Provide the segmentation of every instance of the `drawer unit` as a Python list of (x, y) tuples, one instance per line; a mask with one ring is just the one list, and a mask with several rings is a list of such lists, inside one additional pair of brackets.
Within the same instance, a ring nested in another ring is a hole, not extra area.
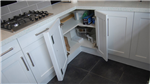
[(48, 31), (48, 29), (51, 25), (53, 21), (52, 21), (48, 23), (43, 25), (43, 26), (40, 27), (22, 36), (18, 38), (17, 38), (19, 43), (21, 47), (22, 48), (23, 48), (34, 42), (44, 36), (41, 34), (46, 31), (47, 29)]
[(2, 60), (2, 61), (9, 57), (10, 56), (11, 56), (16, 53), (20, 50), (21, 50), (19, 45), (17, 41), (18, 40), (13, 40), (15, 41), (12, 41), (2, 46), (1, 47), (0, 57)]

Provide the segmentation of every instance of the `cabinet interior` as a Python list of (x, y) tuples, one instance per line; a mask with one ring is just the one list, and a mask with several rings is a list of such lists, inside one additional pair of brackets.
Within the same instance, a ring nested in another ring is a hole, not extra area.
[[(64, 37), (67, 37), (68, 42), (70, 49), (70, 51), (67, 50), (67, 52), (71, 54), (72, 53), (78, 48), (81, 46), (89, 48), (91, 48), (95, 49), (96, 39), (96, 37), (95, 24), (85, 25), (83, 24), (82, 19), (76, 20), (75, 17), (71, 17), (70, 19), (63, 23), (62, 27), (61, 27), (63, 34)], [(64, 18), (68, 15), (74, 13), (74, 12), (75, 11), (71, 12), (59, 18), (62, 19)], [(89, 40), (87, 36), (87, 34), (89, 36)], [(81, 9), (80, 11), (82, 11)]]

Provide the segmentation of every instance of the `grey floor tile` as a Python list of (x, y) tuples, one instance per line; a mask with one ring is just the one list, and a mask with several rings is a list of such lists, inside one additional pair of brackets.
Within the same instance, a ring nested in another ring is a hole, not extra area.
[(126, 66), (124, 72), (127, 74), (132, 74), (133, 75), (140, 76), (143, 77), (141, 76), (146, 77), (148, 78), (150, 76), (150, 72), (139, 68), (134, 67), (127, 65)]
[(83, 52), (81, 52), (74, 60), (70, 62), (70, 65), (78, 67), (84, 69), (88, 71), (90, 71), (95, 64), (100, 60), (98, 59), (102, 59), (100, 57), (96, 56)]
[(124, 73), (119, 82), (119, 84), (148, 84), (147, 81), (149, 80), (145, 80), (145, 77), (140, 77), (135, 75), (129, 74)]
[(114, 82), (107, 79), (101, 77), (97, 75), (90, 73), (89, 73), (81, 83), (82, 84), (118, 84)]
[(107, 62), (100, 57), (95, 56), (87, 53), (82, 52), (74, 59), (72, 60), (68, 66), (64, 79), (62, 82), (58, 82), (56, 77), (51, 80), (48, 84), (147, 84), (147, 82), (149, 78), (149, 71), (144, 70), (130, 66), (117, 62), (110, 60)]
[(103, 77), (107, 78), (116, 82), (118, 82), (120, 78), (123, 73), (124, 66), (121, 66), (120, 64), (110, 60), (107, 62), (103, 61), (105, 60), (100, 60), (102, 61), (99, 61), (95, 67), (93, 68), (91, 72), (92, 72)]
[(87, 74), (89, 72), (87, 72), (83, 70), (69, 65), (68, 67), (63, 81), (57, 81), (57, 78), (55, 77), (47, 84), (78, 84), (82, 81), (80, 80), (84, 80), (83, 79)]

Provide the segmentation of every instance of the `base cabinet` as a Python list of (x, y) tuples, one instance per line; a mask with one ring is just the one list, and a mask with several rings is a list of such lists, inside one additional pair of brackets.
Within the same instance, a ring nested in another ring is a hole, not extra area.
[[(45, 38), (40, 38), (40, 39), (30, 45), (23, 49), (23, 54), (24, 52), (25, 58), (26, 58), (30, 68), (31, 68), (32, 71), (34, 76), (38, 83), (45, 83), (45, 84), (49, 82), (50, 78), (49, 80), (46, 80), (44, 79), (48, 78), (54, 71), (53, 66), (51, 62), (50, 56), (46, 47), (46, 45), (44, 39)], [(46, 81), (42, 81), (44, 80), (45, 80)]]
[(68, 59), (67, 57), (67, 53), (65, 45), (63, 38), (61, 29), (60, 28), (60, 20), (58, 19), (56, 19), (53, 24), (49, 29), (49, 30), (43, 33), (45, 42), (46, 42), (46, 46), (50, 55), (50, 57), (52, 61), (56, 75), (58, 80), (61, 81), (63, 80), (66, 70), (67, 66)]
[(150, 13), (135, 13), (134, 22), (133, 29), (132, 40), (131, 47), (131, 51), (130, 58), (135, 60), (147, 63), (149, 62), (150, 50), (150, 45), (149, 47), (150, 43)]
[[(22, 49), (23, 53), (20, 51), (5, 60), (1, 62), (2, 64), (2, 84), (11, 83), (16, 83), (20, 84), (25, 83), (31, 84), (35, 83), (39, 83), (39, 84), (43, 83), (45, 84), (52, 80), (47, 78), (52, 78), (51, 75), (55, 73), (59, 81), (62, 81), (64, 77), (66, 70), (68, 61), (67, 52), (65, 45), (65, 42), (63, 38), (63, 33), (61, 32), (60, 25), (60, 21), (61, 20), (57, 19), (53, 22), (43, 27), (48, 29), (41, 32), (38, 32), (44, 29), (37, 30), (33, 32), (30, 32), (29, 35), (23, 37), (19, 39), (18, 40)], [(107, 62), (108, 58), (108, 53), (111, 54), (128, 58), (143, 62), (148, 63), (150, 59), (149, 57), (150, 53), (150, 43), (150, 33), (149, 35), (150, 29), (150, 14), (148, 13), (144, 13), (122, 12), (117, 12), (101, 11), (97, 11), (95, 12), (96, 18), (96, 34), (97, 48), (92, 48), (95, 49), (97, 54), (104, 58)], [(79, 49), (76, 47), (84, 46), (88, 44), (84, 43), (83, 44), (79, 44), (74, 48)], [(33, 40), (30, 42), (26, 42), (26, 40)], [(23, 40), (25, 38), (29, 37), (31, 38)], [(37, 34), (42, 34), (38, 36)], [(65, 24), (68, 25), (72, 25), (70, 24)], [(70, 31), (70, 28), (69, 30), (66, 31)]]
[(108, 32), (109, 30), (108, 34), (109, 32), (108, 41), (108, 53), (111, 54), (123, 57), (129, 58), (130, 49), (131, 41), (132, 31), (133, 17), (134, 13), (132, 12), (120, 12), (106, 11), (102, 11), (102, 13), (104, 13), (108, 15), (108, 29), (109, 27)]
[(2, 71), (1, 69), (2, 77), (2, 84), (24, 84), (22, 83), (31, 84), (36, 83), (36, 80), (35, 80), (33, 75), (31, 69), (30, 69), (28, 64), (24, 57), (23, 53), (20, 51), (19, 52), (13, 55), (7, 59), (1, 62), (2, 64)]
[[(47, 48), (48, 48), (48, 51), (50, 55), (54, 68), (58, 81), (63, 81), (66, 70), (68, 63), (67, 51), (65, 46), (65, 42), (63, 36), (63, 34), (60, 28), (60, 21), (58, 18), (49, 29), (49, 30), (43, 33)], [(100, 43), (97, 43), (98, 48), (97, 50), (101, 56), (103, 58), (107, 61), (108, 61), (107, 44), (107, 25), (106, 18), (107, 20), (107, 15), (100, 13), (102, 12), (96, 11), (96, 17), (98, 17), (99, 18), (97, 22), (98, 34), (96, 34), (97, 40)], [(80, 45), (76, 46), (76, 47), (80, 46), (79, 47), (82, 45), (78, 44)], [(72, 32), (72, 36), (73, 34), (75, 32)], [(100, 24), (102, 23), (102, 25), (98, 25)], [(104, 33), (100, 33), (100, 31), (102, 32)], [(69, 25), (68, 23), (67, 25)], [(75, 28), (74, 26), (73, 28)], [(63, 31), (63, 28), (62, 29)]]

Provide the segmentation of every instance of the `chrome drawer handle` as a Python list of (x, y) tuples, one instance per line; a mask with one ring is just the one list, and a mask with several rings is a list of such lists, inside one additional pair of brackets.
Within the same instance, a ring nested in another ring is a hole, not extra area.
[(34, 64), (29, 53), (27, 53), (28, 56), (31, 62), (33, 67), (34, 67)]
[(10, 48), (10, 49), (2, 53), (0, 56), (2, 56), (13, 50), (13, 48)]
[(28, 72), (29, 71), (29, 67), (28, 69), (27, 65), (24, 60), (22, 56), (21, 58)]
[(46, 29), (34, 35), (37, 36), (48, 30), (50, 28), (46, 28)]

